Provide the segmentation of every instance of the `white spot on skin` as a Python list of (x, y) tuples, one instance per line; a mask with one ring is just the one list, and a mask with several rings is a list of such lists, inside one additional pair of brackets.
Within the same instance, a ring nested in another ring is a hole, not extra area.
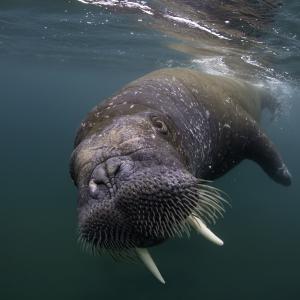
[(134, 108), (134, 105), (132, 105), (131, 104), (130, 109)]
[(225, 123), (223, 127), (226, 128), (231, 128), (231, 126), (230, 125), (226, 123), (226, 125)]
[(153, 139), (157, 138), (156, 137), (155, 134), (152, 134), (151, 137)]

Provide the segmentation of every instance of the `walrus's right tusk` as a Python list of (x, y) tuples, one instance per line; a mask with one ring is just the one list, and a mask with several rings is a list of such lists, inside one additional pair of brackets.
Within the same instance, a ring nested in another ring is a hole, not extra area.
[(165, 284), (165, 281), (159, 271), (148, 250), (145, 248), (136, 248), (136, 251), (138, 255), (141, 260), (152, 274), (162, 283)]
[(188, 219), (189, 224), (199, 233), (212, 242), (220, 246), (222, 246), (224, 243), (221, 239), (214, 234), (205, 224), (201, 219), (195, 216), (189, 216)]

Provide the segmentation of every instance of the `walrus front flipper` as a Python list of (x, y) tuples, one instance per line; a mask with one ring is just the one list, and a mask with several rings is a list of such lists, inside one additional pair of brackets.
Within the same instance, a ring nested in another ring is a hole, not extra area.
[(283, 185), (287, 186), (291, 184), (291, 175), (282, 158), (278, 151), (276, 150), (275, 146), (263, 131), (255, 124), (252, 129), (254, 132), (250, 136), (250, 140), (248, 145), (246, 148), (246, 158), (250, 159), (258, 163), (269, 176), (275, 181)]

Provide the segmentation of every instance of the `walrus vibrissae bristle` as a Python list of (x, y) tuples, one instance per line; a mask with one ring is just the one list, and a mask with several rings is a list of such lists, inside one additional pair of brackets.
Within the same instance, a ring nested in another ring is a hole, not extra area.
[[(217, 245), (221, 246), (225, 243), (224, 242), (212, 232), (200, 218), (195, 216), (188, 216), (188, 221), (193, 228), (200, 234), (202, 235), (209, 240)], [(150, 272), (162, 283), (165, 284), (165, 281), (162, 276), (160, 272), (152, 258), (149, 252), (146, 248), (136, 248), (136, 251), (140, 259), (145, 265)]]
[[(185, 222), (192, 226), (198, 233), (202, 235), (207, 239), (219, 246), (221, 246), (225, 243), (209, 229), (199, 215), (199, 214), (208, 216), (208, 218), (215, 222), (216, 218), (216, 211), (221, 215), (224, 210), (222, 203), (225, 201), (220, 194), (220, 191), (205, 184), (206, 192), (205, 189), (197, 190), (201, 202), (206, 204), (211, 209), (209, 213), (202, 208), (197, 210), (197, 215), (192, 214), (187, 218)], [(145, 248), (136, 248), (136, 251), (140, 260), (144, 263), (147, 268), (161, 283), (165, 284), (165, 281), (147, 249)], [(202, 189), (204, 186), (202, 182)]]

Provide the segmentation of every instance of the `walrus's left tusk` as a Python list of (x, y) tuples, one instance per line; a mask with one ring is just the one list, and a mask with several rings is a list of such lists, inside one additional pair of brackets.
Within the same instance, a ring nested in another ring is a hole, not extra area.
[(165, 281), (162, 276), (158, 269), (149, 252), (146, 248), (136, 248), (136, 251), (138, 255), (141, 260), (152, 274), (162, 283), (165, 284)]
[(211, 231), (205, 224), (201, 219), (195, 216), (189, 216), (188, 219), (188, 221), (193, 228), (199, 233), (212, 242), (220, 246), (223, 246), (224, 242)]

